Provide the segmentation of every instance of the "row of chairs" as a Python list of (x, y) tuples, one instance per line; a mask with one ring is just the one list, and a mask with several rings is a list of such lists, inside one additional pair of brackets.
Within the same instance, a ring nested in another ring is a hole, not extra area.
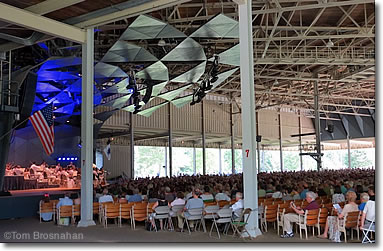
[[(331, 215), (335, 215), (332, 203), (328, 204), (322, 204), (320, 209), (312, 210), (307, 210), (303, 216), (300, 216), (297, 225), (299, 228), (300, 234), (300, 238), (302, 238), (302, 230), (305, 230), (307, 240), (307, 233), (308, 227), (313, 227), (313, 235), (315, 235), (315, 228), (319, 229), (318, 230), (318, 234), (320, 234), (320, 229), (324, 227), (326, 223), (327, 217)], [(277, 224), (277, 233), (279, 236), (279, 229), (282, 227), (283, 230), (283, 218), (285, 214), (294, 212), (290, 207), (289, 203), (284, 203), (282, 204), (266, 205), (263, 210), (263, 213), (261, 213), (261, 227), (267, 233), (267, 229), (268, 223), (274, 223), (274, 229)], [(344, 219), (337, 222), (341, 225), (338, 225), (338, 231), (345, 233), (345, 242), (347, 242), (346, 235), (346, 229), (352, 229), (351, 236), (353, 240), (353, 230), (357, 231), (357, 236), (359, 240), (359, 233), (360, 219), (361, 215), (359, 211), (354, 212), (350, 212), (346, 215), (345, 215)], [(345, 203), (341, 203), (342, 208)]]

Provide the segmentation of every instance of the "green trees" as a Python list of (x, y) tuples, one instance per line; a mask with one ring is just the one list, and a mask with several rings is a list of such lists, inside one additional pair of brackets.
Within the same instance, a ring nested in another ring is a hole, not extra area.
[[(355, 150), (351, 150), (351, 168), (368, 167), (373, 165), (373, 163), (371, 159), (369, 157), (367, 153), (364, 149), (360, 149)], [(345, 155), (343, 161), (345, 166), (348, 167), (348, 155)]]

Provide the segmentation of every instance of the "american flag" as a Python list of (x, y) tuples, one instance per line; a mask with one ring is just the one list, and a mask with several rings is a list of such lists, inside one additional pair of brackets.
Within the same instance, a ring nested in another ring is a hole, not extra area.
[(35, 130), (38, 135), (47, 154), (47, 155), (51, 155), (54, 151), (54, 142), (53, 109), (53, 105), (47, 105), (47, 106), (40, 110), (34, 113), (30, 118), (30, 120)]

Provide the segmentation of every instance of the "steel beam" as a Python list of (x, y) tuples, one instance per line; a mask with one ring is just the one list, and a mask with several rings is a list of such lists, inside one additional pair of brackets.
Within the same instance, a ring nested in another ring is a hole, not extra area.
[(234, 128), (233, 111), (233, 103), (231, 103), (230, 106), (230, 132), (231, 138), (230, 136), (231, 142), (231, 154), (232, 162), (231, 160), (232, 168), (232, 174), (235, 174), (235, 156), (234, 139)]
[(94, 29), (87, 29), (86, 34), (86, 43), (82, 45), (82, 93), (81, 116), (81, 139), (82, 143), (81, 154), (81, 163), (80, 161), (81, 169), (81, 219), (78, 224), (78, 227), (86, 227), (94, 225), (93, 216), (93, 109), (94, 101), (93, 103), (94, 83)]
[(86, 43), (86, 32), (83, 30), (61, 22), (26, 11), (0, 2), (0, 20), (33, 30), (37, 31), (57, 37), (79, 43)]
[[(320, 106), (319, 101), (318, 82), (319, 81), (313, 81), (314, 85), (314, 105), (315, 121), (314, 125), (316, 134), (316, 142), (317, 160), (316, 158), (317, 164), (317, 170), (320, 171), (322, 167), (321, 152), (321, 145), (320, 126), (320, 117), (319, 108)], [(314, 73), (315, 77), (317, 77), (317, 73)]]
[(44, 15), (48, 13), (53, 12), (70, 6), (86, 1), (84, 0), (64, 0), (66, 1), (60, 0), (46, 0), (42, 2), (31, 6), (24, 9), (26, 10), (39, 15)]
[[(134, 134), (134, 114), (132, 113), (130, 113), (130, 125), (129, 129), (130, 143), (130, 178), (134, 179), (134, 172), (135, 166), (134, 159), (135, 161), (134, 154), (135, 153), (134, 150), (135, 141)], [(131, 102), (132, 103), (133, 103), (132, 99)]]
[(202, 144), (203, 156), (202, 154), (203, 160), (203, 175), (206, 175), (206, 142), (205, 125), (204, 108), (204, 100), (202, 100), (201, 103), (201, 121), (202, 139)]
[(173, 137), (172, 116), (171, 104), (169, 101), (168, 106), (168, 119), (169, 137), (169, 143), (168, 141), (169, 147), (169, 177), (172, 177), (173, 173), (173, 161), (172, 156), (173, 154), (172, 150), (173, 142)]
[(83, 28), (86, 27), (94, 27), (121, 20), (140, 15), (140, 14), (144, 14), (159, 10), (191, 1), (192, 0), (154, 0), (134, 7), (121, 10), (108, 14), (95, 18), (78, 23), (75, 26)]

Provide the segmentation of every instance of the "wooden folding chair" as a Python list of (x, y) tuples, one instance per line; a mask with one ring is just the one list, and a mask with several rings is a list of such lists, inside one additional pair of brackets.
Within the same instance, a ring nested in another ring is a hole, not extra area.
[(218, 201), (217, 203), (220, 209), (221, 208), (228, 208), (230, 206), (230, 202), (229, 201), (221, 200), (222, 201)]
[(300, 215), (299, 216), (297, 226), (299, 227), (300, 237), (302, 240), (302, 230), (305, 230), (306, 238), (307, 240), (308, 238), (308, 234), (307, 236), (308, 228), (306, 227), (311, 226), (313, 229), (313, 236), (315, 236), (315, 226), (317, 226), (318, 222), (319, 209), (316, 209), (312, 210), (306, 210), (304, 216)]
[(350, 228), (351, 232), (351, 238), (353, 241), (353, 230), (357, 231), (357, 237), (359, 241), (359, 226), (358, 228), (359, 216), (360, 212), (358, 211), (351, 211), (353, 212), (349, 212), (345, 215), (343, 220), (339, 219), (338, 222), (338, 230), (340, 233), (344, 233), (345, 241), (346, 242), (347, 242), (347, 238), (346, 229), (349, 228)]
[(274, 227), (275, 229), (275, 224), (277, 221), (277, 215), (278, 205), (274, 204), (276, 205), (269, 205), (265, 206), (264, 213), (264, 214), (261, 221), (261, 227), (264, 227), (264, 231), (267, 232), (267, 224), (268, 222), (272, 222), (274, 223)]
[(120, 211), (120, 204), (118, 203), (114, 204), (105, 204), (105, 207), (103, 211), (103, 219), (104, 227), (107, 228), (107, 225), (108, 219), (115, 219), (115, 221), (116, 223), (116, 219), (120, 218), (119, 217)]
[(135, 230), (135, 222), (138, 221), (146, 221), (148, 216), (147, 213), (147, 203), (134, 203), (133, 207), (132, 208), (132, 215), (133, 227)]
[(321, 227), (324, 228), (326, 224), (327, 218), (329, 214), (329, 210), (325, 207), (323, 207), (319, 209), (318, 220), (317, 226), (319, 235), (321, 233), (320, 229)]
[(55, 217), (55, 209), (53, 201), (47, 202), (40, 201), (39, 205), (39, 209), (38, 214), (39, 214), (40, 222), (41, 224), (42, 220), (41, 213), (52, 213), (52, 219), (56, 218)]
[(60, 222), (60, 218), (71, 218), (72, 216), (72, 206), (70, 205), (66, 206), (62, 206), (58, 208), (57, 215), (57, 225), (63, 225)]
[(283, 231), (283, 219), (287, 209), (291, 206), (290, 205), (289, 203), (278, 204), (277, 217), (277, 233), (279, 237), (279, 229), (281, 226)]
[(72, 208), (72, 224), (74, 225), (76, 221), (76, 216), (80, 217), (81, 213), (81, 205), (73, 205)]
[(119, 221), (119, 225), (121, 228), (122, 224), (122, 219), (125, 219), (130, 220), (130, 224), (131, 228), (133, 227), (132, 220), (132, 211), (133, 203), (120, 203)]

